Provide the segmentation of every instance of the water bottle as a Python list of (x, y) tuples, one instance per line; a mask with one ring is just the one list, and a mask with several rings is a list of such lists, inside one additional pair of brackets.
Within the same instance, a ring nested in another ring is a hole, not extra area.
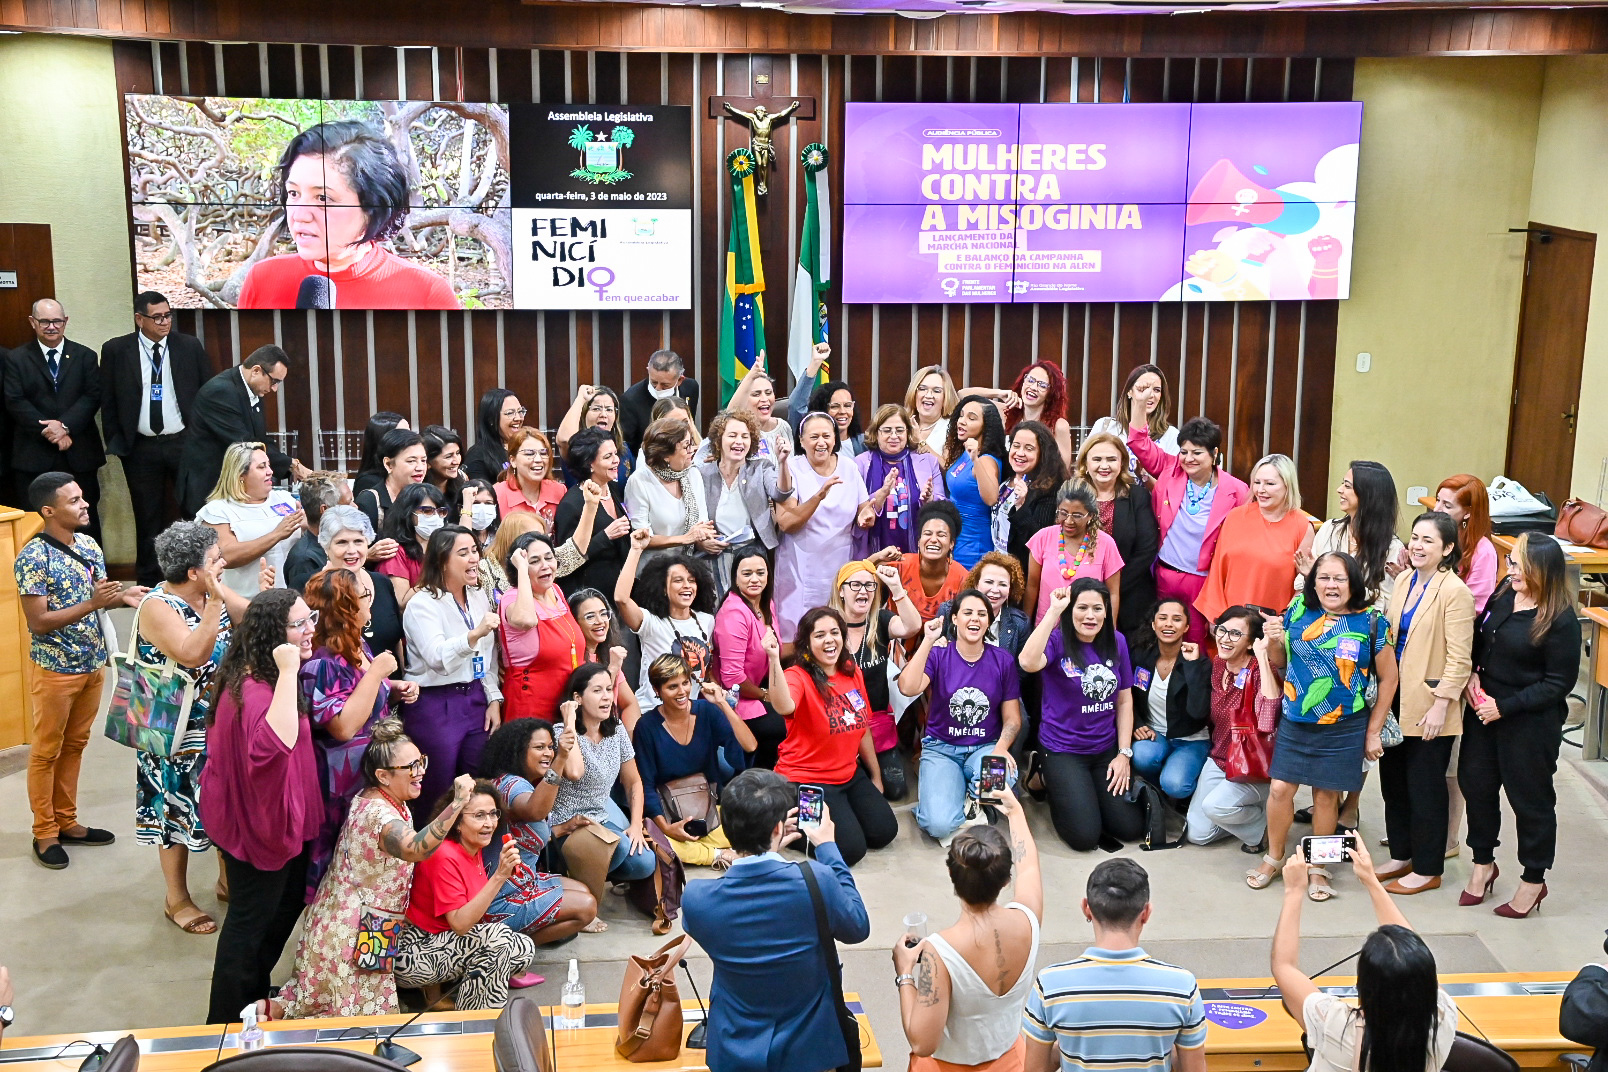
[(584, 1027), (586, 1001), (584, 987), (580, 980), (577, 960), (571, 959), (569, 963), (568, 976), (562, 990), (562, 999), (561, 1014), (556, 1026), (561, 1029), (578, 1029)]
[(242, 1029), (238, 1036), (238, 1049), (243, 1053), (262, 1049), (265, 1045), (263, 1029), (258, 1025), (256, 1002), (242, 1009), (241, 1015)]

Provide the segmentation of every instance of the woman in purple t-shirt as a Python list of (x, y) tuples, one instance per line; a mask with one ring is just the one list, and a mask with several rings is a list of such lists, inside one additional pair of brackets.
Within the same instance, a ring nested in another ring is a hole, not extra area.
[(915, 815), (918, 825), (947, 848), (956, 830), (977, 817), (976, 798), (983, 757), (992, 754), (1005, 758), (1008, 782), (1015, 784), (1015, 764), (1009, 750), (1021, 727), (1019, 679), (1010, 652), (984, 641), (994, 617), (993, 605), (978, 589), (967, 589), (954, 597), (948, 613), (927, 621), (919, 648), (900, 674), (899, 689), (909, 697), (930, 690), (929, 717), (921, 749), (919, 792)]
[(1064, 841), (1075, 850), (1092, 851), (1104, 840), (1132, 841), (1142, 836), (1142, 807), (1130, 799), (1133, 716), (1131, 693), (1133, 675), (1126, 641), (1115, 629), (1108, 588), (1094, 578), (1080, 578), (1052, 593), (1050, 609), (1028, 637), (1018, 661), (1023, 672), (1042, 672), (1042, 712), (1038, 733), (1044, 785), (1048, 792), (1054, 826)]
[(268, 589), (253, 597), (216, 672), (216, 698), (208, 731), (208, 762), (202, 774), (199, 804), (208, 833), (219, 849), (231, 892), (231, 909), (219, 931), (207, 1022), (218, 1023), (236, 1020), (241, 1009), (269, 995), (270, 975), (305, 906), (305, 878), (312, 846), (325, 813), (309, 719), (299, 702), (298, 669), (312, 655), (315, 620), (306, 604), (293, 589)]

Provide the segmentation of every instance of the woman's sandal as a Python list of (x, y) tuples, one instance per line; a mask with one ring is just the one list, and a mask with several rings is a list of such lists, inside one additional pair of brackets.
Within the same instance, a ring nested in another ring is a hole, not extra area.
[(595, 917), (590, 923), (581, 928), (581, 933), (590, 933), (595, 934), (607, 931), (609, 926), (608, 923), (599, 917)]
[[(172, 909), (164, 908), (164, 916), (172, 923), (188, 934), (199, 935), (207, 935), (214, 934), (218, 928), (216, 920), (189, 900)], [(187, 906), (197, 914), (185, 922), (181, 922), (177, 917)]]
[[(1261, 864), (1256, 868), (1247, 871), (1245, 876), (1247, 885), (1254, 890), (1260, 890), (1268, 888), (1277, 876), (1281, 865), (1280, 861), (1264, 853)], [(1265, 865), (1273, 868), (1272, 872), (1264, 872), (1261, 868)]]
[[(1336, 896), (1336, 892), (1328, 881), (1331, 876), (1327, 870), (1322, 867), (1312, 866), (1307, 869), (1309, 882), (1307, 894), (1309, 900), (1320, 903), (1332, 899)], [(1315, 878), (1324, 880), (1321, 885), (1313, 885), (1311, 880)]]

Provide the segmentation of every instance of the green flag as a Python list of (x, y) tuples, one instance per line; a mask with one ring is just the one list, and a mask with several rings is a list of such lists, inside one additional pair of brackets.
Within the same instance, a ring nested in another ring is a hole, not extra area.
[[(831, 230), (826, 147), (818, 142), (804, 147), (800, 155), (806, 195), (805, 213), (800, 239), (799, 263), (793, 292), (790, 318), (788, 364), (795, 380), (805, 375), (815, 343), (829, 342), (828, 319), (825, 295), (830, 283)], [(816, 383), (824, 383), (830, 377), (824, 363), (816, 376)]]

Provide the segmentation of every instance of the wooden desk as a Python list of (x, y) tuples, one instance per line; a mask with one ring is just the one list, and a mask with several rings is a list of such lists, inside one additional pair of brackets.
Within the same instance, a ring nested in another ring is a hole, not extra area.
[[(1601, 573), (1608, 572), (1608, 550), (1597, 549), (1593, 548), (1585, 551), (1565, 551), (1570, 564), (1583, 573)], [(1498, 579), (1506, 575), (1505, 556), (1511, 553), (1516, 541), (1515, 537), (1500, 535), (1493, 535), (1492, 540), (1502, 559), (1499, 563)]]
[(1589, 639), (1589, 674), (1585, 720), (1582, 739), (1582, 753), (1585, 760), (1598, 760), (1604, 758), (1604, 737), (1608, 730), (1608, 659), (1603, 658), (1603, 644), (1608, 642), (1608, 608), (1591, 606), (1581, 608), (1587, 620), (1586, 625), (1591, 631)]
[(32, 731), (32, 700), (28, 682), (32, 672), (29, 652), (31, 639), (23, 613), (14, 574), (14, 558), (27, 541), (44, 526), (38, 514), (0, 506), (0, 695), (12, 696), (15, 701), (0, 708), (0, 750), (29, 743)]
[[(498, 1010), (426, 1014), (396, 1039), (423, 1058), (410, 1068), (418, 1072), (492, 1072), (491, 1044)], [(669, 1072), (696, 1072), (707, 1068), (702, 1050), (683, 1049), (679, 1059), (665, 1062), (630, 1063), (616, 1056), (617, 1004), (588, 1004), (586, 1028), (555, 1030), (550, 1025), (559, 1008), (543, 1006), (556, 1046), (556, 1065), (559, 1072), (601, 1072), (612, 1069)], [(265, 1027), (267, 1045), (328, 1045), (372, 1054), (377, 1039), (409, 1019), (405, 1015), (273, 1022)], [(140, 1072), (196, 1072), (212, 1063), (220, 1048), (220, 1027), (212, 1025), (134, 1031), (141, 1044)], [(0, 1072), (74, 1072), (90, 1049), (81, 1043), (57, 1058), (56, 1053), (77, 1039), (109, 1045), (126, 1032), (6, 1038), (0, 1049)], [(860, 1023), (863, 1066), (882, 1067), (882, 1055), (857, 993), (844, 994)], [(683, 999), (683, 1013), (688, 1033), (703, 1017), (702, 1005)], [(224, 1057), (236, 1054), (238, 1024), (229, 1025), (220, 1050)]]
[[(1441, 981), (1460, 1009), (1460, 1029), (1476, 1036), (1482, 1032), (1526, 1068), (1557, 1068), (1560, 1054), (1582, 1050), (1557, 1033), (1561, 994), (1573, 972), (1443, 975)], [(1210, 1072), (1297, 1072), (1308, 1065), (1301, 1044), (1301, 1026), (1286, 1014), (1269, 979), (1200, 980), (1210, 1019), (1206, 1043)], [(398, 1039), (422, 1056), (416, 1072), (491, 1072), (490, 1048), (496, 1011), (427, 1014)], [(632, 1069), (690, 1072), (704, 1068), (701, 1051), (684, 1050), (678, 1061), (633, 1065), (616, 1058), (614, 1051), (616, 1005), (588, 1005), (588, 1027), (556, 1034), (558, 1072)], [(196, 1072), (212, 1062), (220, 1044), (218, 1027), (156, 1028), (135, 1032), (142, 1045), (141, 1072)], [(282, 1045), (327, 1044), (372, 1053), (376, 1028), (390, 1028), (407, 1020), (398, 1016), (273, 1023), (269, 1026), (267, 1042)], [(57, 1051), (77, 1038), (110, 1044), (119, 1033), (7, 1038), (0, 1050), (0, 1072), (74, 1072), (88, 1050), (82, 1044), (55, 1058)], [(882, 1055), (856, 993), (845, 995), (861, 1024), (865, 1067), (881, 1067)], [(1327, 989), (1351, 997), (1354, 978), (1326, 976), (1318, 981)], [(683, 1002), (689, 1028), (702, 1014), (698, 1004)], [(224, 1057), (235, 1053), (236, 1039), (231, 1031), (222, 1041)], [(545, 1006), (544, 1012), (550, 1019), (556, 1009)], [(338, 1039), (344, 1030), (357, 1037)]]

